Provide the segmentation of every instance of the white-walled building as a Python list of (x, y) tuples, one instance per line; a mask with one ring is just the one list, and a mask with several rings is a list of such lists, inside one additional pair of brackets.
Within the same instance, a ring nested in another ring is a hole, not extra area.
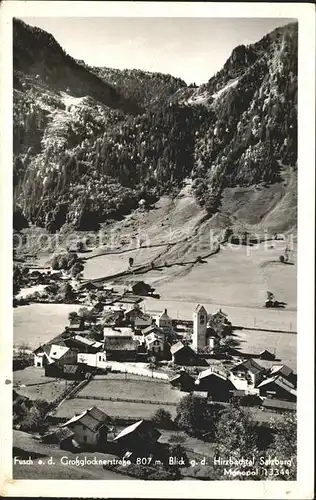
[(109, 423), (110, 419), (107, 415), (96, 407), (92, 407), (81, 414), (77, 415), (66, 422), (61, 426), (71, 429), (74, 433), (74, 439), (78, 444), (96, 447), (101, 447), (105, 446), (107, 439), (108, 428), (107, 424)]
[(173, 332), (172, 319), (167, 313), (167, 309), (164, 310), (164, 311), (154, 317), (157, 326), (163, 330), (168, 334)]
[(106, 369), (107, 365), (106, 360), (106, 353), (104, 352), (99, 352), (95, 353), (78, 353), (77, 356), (77, 363), (81, 363), (94, 368), (105, 369)]

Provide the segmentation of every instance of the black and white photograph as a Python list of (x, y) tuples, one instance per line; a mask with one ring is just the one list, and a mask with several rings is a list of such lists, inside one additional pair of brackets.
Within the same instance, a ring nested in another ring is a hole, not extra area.
[[(181, 485), (182, 498), (190, 494), (182, 481), (195, 481), (191, 494), (206, 481), (245, 485), (271, 484), (289, 498), (313, 498), (311, 476), (298, 497), (298, 426), (304, 424), (299, 401), (313, 406), (312, 350), (313, 346), (312, 310), (313, 298), (312, 267), (303, 286), (297, 273), (309, 262), (313, 246), (313, 214), (300, 225), (299, 215), (314, 182), (312, 141), (301, 142), (299, 71), (301, 25), (299, 15), (274, 13), (253, 15), (246, 3), (221, 15), (182, 15), (180, 8), (171, 15), (151, 15), (136, 2), (118, 16), (104, 9), (104, 15), (89, 14), (88, 2), (11, 2), (42, 5), (42, 11), (17, 9), (10, 18), (12, 99), (8, 148), (11, 160), (4, 166), (12, 195), (5, 204), (11, 230), (9, 259), (5, 265), (9, 277), (4, 292), (9, 295), (5, 315), (12, 315), (13, 332), (5, 351), (13, 371), (5, 374), (12, 418), (8, 430), (12, 437), (12, 481), (22, 485), (25, 480), (92, 480), (134, 482), (161, 481)], [(67, 15), (52, 12), (53, 4), (68, 4)], [(84, 4), (86, 15), (78, 15), (70, 4)], [(302, 174), (310, 180), (309, 188), (300, 189)], [(310, 426), (311, 406), (305, 424)]]

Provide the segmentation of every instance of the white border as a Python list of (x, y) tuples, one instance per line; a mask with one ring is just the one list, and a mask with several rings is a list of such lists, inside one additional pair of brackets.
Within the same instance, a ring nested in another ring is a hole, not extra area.
[[(313, 389), (314, 361), (313, 351), (314, 341), (313, 315), (314, 301), (314, 285), (313, 281), (315, 210), (314, 202), (315, 190), (315, 126), (314, 122), (315, 88), (315, 12), (313, 4), (301, 3), (250, 3), (136, 2), (36, 2), (5, 1), (0, 6), (1, 60), (1, 178), (0, 189), (1, 265), (0, 269), (2, 330), (0, 352), (1, 387), (0, 430), (0, 495), (5, 496), (107, 497), (170, 498), (233, 498), (306, 499), (313, 498), (313, 479), (314, 475), (313, 452), (314, 435), (313, 431), (314, 409)], [(12, 480), (12, 387), (4, 383), (5, 379), (12, 379), (12, 360), (11, 356), (13, 340), (12, 315), (12, 271), (8, 263), (12, 261), (12, 204), (12, 17), (29, 17), (35, 17), (266, 17), (295, 18), (299, 20), (299, 92), (298, 96), (299, 144), (298, 233), (299, 250), (298, 255), (298, 417), (298, 480), (293, 482), (263, 481), (234, 481), (194, 482), (192, 490), (188, 481), (171, 482), (128, 481)]]

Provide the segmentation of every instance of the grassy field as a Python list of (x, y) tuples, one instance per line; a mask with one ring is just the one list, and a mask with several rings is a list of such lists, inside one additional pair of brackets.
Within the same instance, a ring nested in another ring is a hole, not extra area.
[(113, 397), (131, 399), (148, 400), (162, 402), (178, 402), (183, 397), (183, 393), (176, 389), (172, 389), (170, 385), (165, 383), (148, 381), (144, 378), (141, 380), (135, 380), (125, 379), (124, 376), (120, 379), (116, 379), (93, 380), (78, 393), (77, 396)]
[[(72, 399), (64, 402), (58, 409), (56, 413), (56, 417), (63, 417), (70, 418), (77, 413), (80, 413), (89, 408), (96, 406), (112, 417), (131, 417), (137, 419), (145, 418), (146, 419), (151, 418), (158, 408), (162, 405), (135, 403), (104, 401), (97, 399), (91, 399), (87, 400), (83, 399)], [(174, 418), (176, 414), (176, 406), (165, 406)]]
[(47, 401), (51, 401), (57, 398), (65, 389), (67, 384), (67, 380), (45, 377), (44, 369), (31, 366), (25, 369), (13, 372), (13, 379), (14, 389), (16, 389), (18, 393), (31, 399), (44, 399)]
[(64, 330), (64, 327), (68, 325), (68, 316), (69, 312), (78, 310), (81, 306), (68, 304), (32, 304), (15, 308), (13, 312), (13, 342), (14, 346), (18, 346), (22, 344), (27, 344), (31, 349), (35, 349), (39, 344), (47, 342)]
[[(13, 430), (13, 447), (23, 451), (26, 457), (33, 456), (33, 464), (27, 465), (13, 464), (13, 479), (50, 479), (54, 480), (63, 479), (65, 480), (71, 478), (73, 480), (79, 479), (94, 480), (133, 479), (127, 476), (103, 469), (102, 465), (84, 465), (86, 466), (67, 465), (61, 462), (62, 457), (68, 457), (69, 460), (74, 460), (77, 455), (79, 459), (85, 458), (90, 459), (105, 460), (115, 458), (114, 456), (102, 453), (92, 452), (94, 453), (79, 452), (73, 453), (61, 450), (57, 446), (44, 444), (34, 439), (32, 435), (24, 432)], [(49, 458), (53, 458), (54, 464), (47, 464)], [(19, 457), (22, 453), (18, 450), (15, 455)]]

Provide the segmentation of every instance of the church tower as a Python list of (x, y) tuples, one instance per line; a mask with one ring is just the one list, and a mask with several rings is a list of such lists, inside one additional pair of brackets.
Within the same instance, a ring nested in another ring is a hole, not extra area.
[(198, 304), (195, 309), (193, 316), (193, 328), (192, 343), (192, 347), (195, 351), (206, 346), (206, 342), (207, 320), (207, 312), (203, 305)]

